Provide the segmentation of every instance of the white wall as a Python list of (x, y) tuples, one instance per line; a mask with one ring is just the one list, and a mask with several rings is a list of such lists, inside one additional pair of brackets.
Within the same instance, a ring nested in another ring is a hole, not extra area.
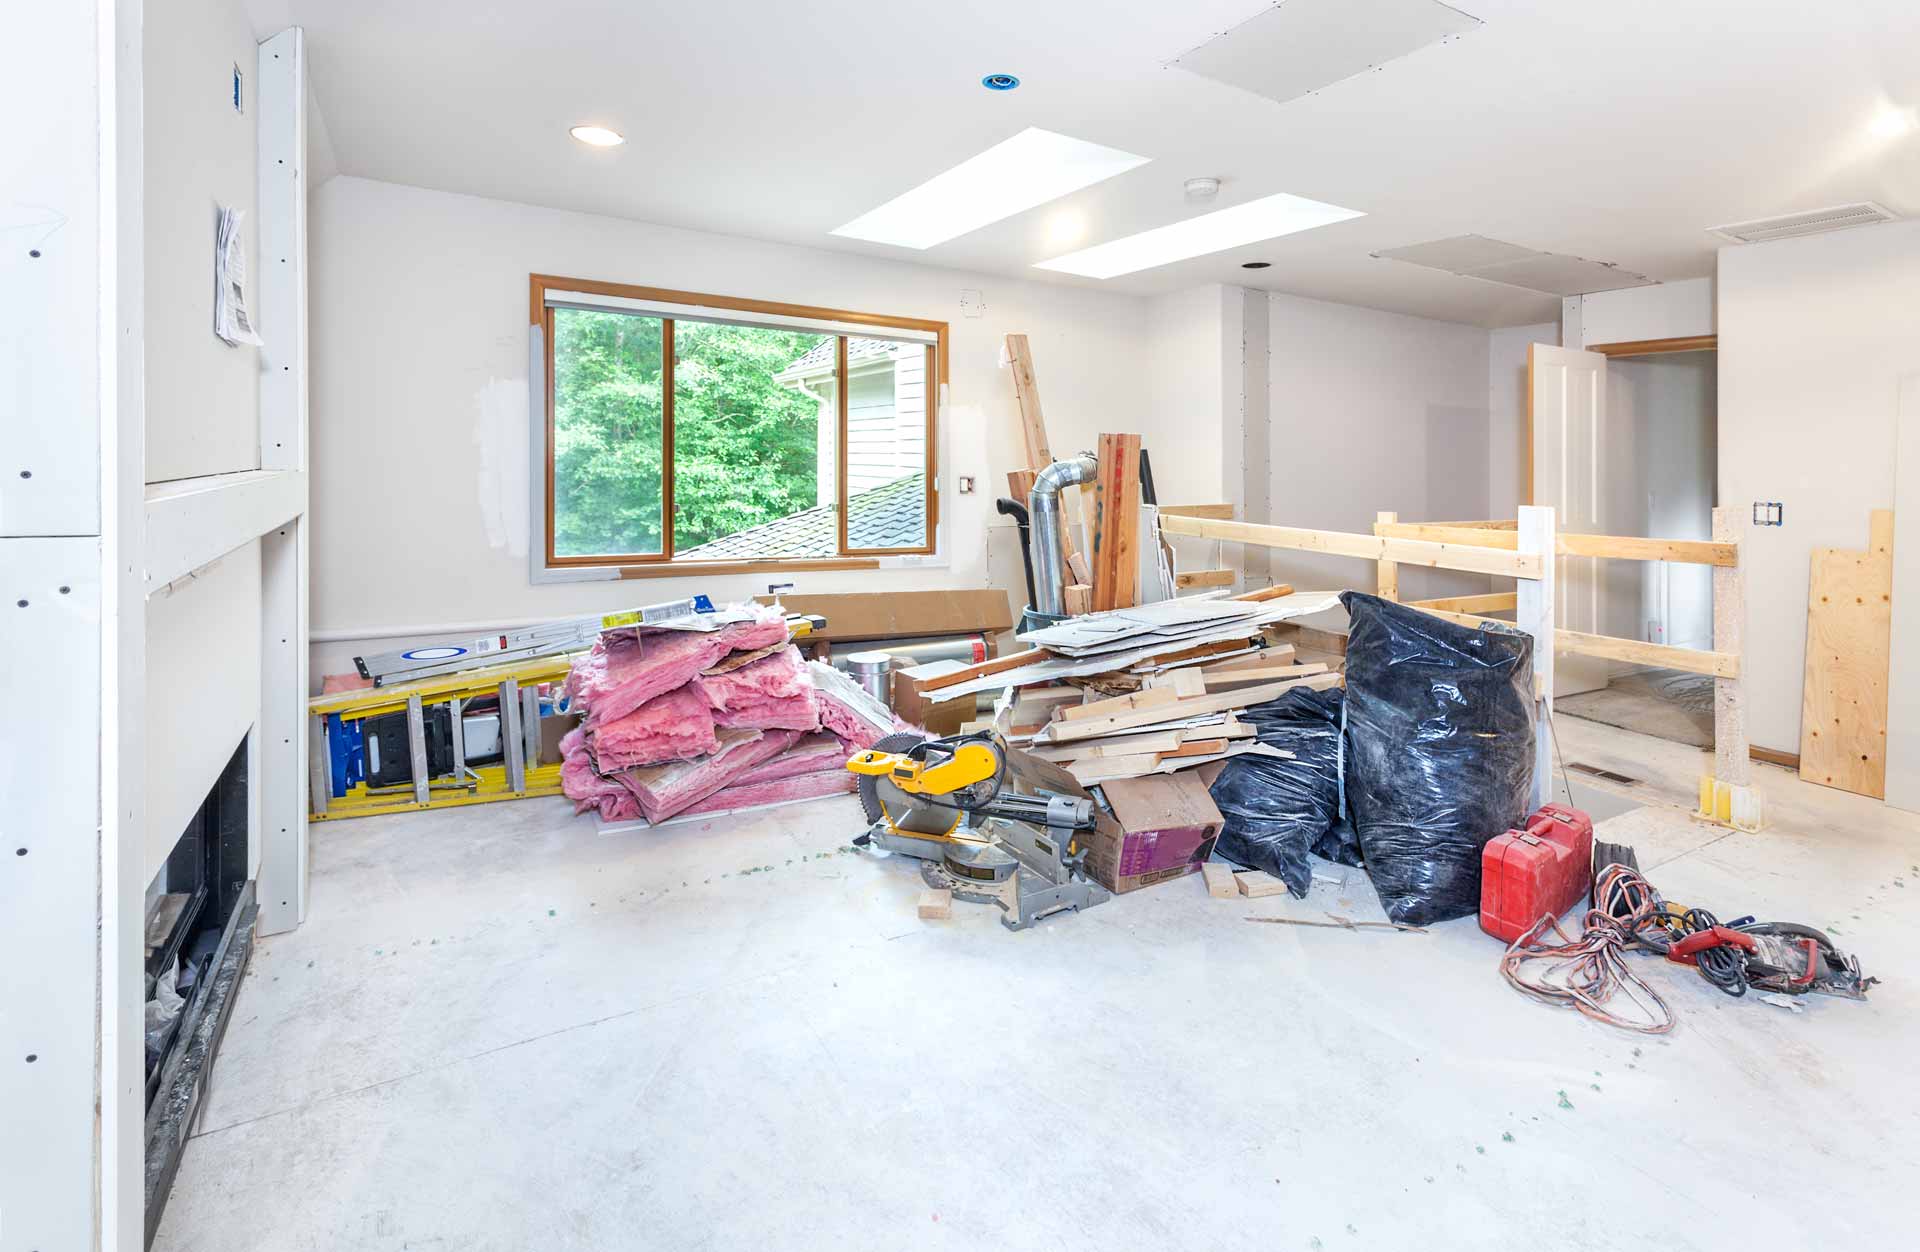
[(1215, 503), (1227, 500), (1222, 444), (1229, 371), (1238, 369), (1240, 344), (1228, 336), (1226, 317), (1229, 301), (1238, 298), (1241, 289), (1209, 284), (1152, 298), (1148, 306), (1148, 326), (1152, 349), (1144, 370), (1148, 404), (1140, 420), (1140, 433), (1149, 452), (1159, 501), (1166, 504)]
[[(1269, 299), (1272, 514), (1278, 524), (1370, 534), (1377, 510), (1395, 510), (1404, 521), (1471, 520), (1487, 516), (1489, 492), (1489, 333), (1479, 328), (1276, 294)], [(1373, 589), (1373, 573), (1359, 561), (1286, 552), (1272, 555), (1273, 576), (1301, 587)], [(1486, 590), (1485, 578), (1401, 567), (1401, 597), (1407, 599)]]
[[(1010, 377), (999, 363), (1004, 333), (1023, 330), (1030, 338), (1051, 441), (1057, 452), (1093, 446), (1102, 430), (1141, 430), (1170, 493), (1206, 479), (1189, 468), (1192, 453), (1169, 418), (1160, 437), (1144, 396), (1149, 314), (1145, 299), (957, 272), (442, 193), (342, 176), (320, 188), (311, 225), (313, 622), (317, 674), (340, 671), (371, 628), (495, 624), (627, 606), (703, 591), (720, 599), (765, 590), (766, 575), (533, 585), (528, 574), (528, 274), (538, 272), (950, 321), (951, 383), (941, 431), (943, 552), (951, 564), (893, 571), (802, 572), (793, 579), (808, 592), (976, 585), (1021, 586), (1017, 542), (992, 505), (1023, 446)], [(963, 317), (958, 300), (966, 287), (985, 292), (985, 316)], [(955, 475), (973, 475), (980, 486), (968, 497), (953, 493)]]
[(1709, 277), (1567, 298), (1563, 303), (1563, 319), (1568, 331), (1564, 346), (1585, 348), (1594, 345), (1710, 335), (1716, 332), (1714, 279)]
[(261, 574), (260, 543), (256, 540), (149, 598), (147, 608), (148, 683), (146, 709), (146, 882), (151, 880), (256, 719), (260, 707)]
[(1488, 518), (1515, 518), (1519, 505), (1531, 499), (1528, 458), (1529, 441), (1528, 350), (1532, 343), (1560, 345), (1560, 325), (1551, 322), (1536, 325), (1496, 329), (1489, 332), (1489, 370), (1487, 384), (1489, 420)]
[[(146, 289), (146, 477), (149, 482), (258, 468), (258, 350), (251, 346), (230, 347), (213, 334), (213, 264), (218, 209), (223, 205), (244, 210), (247, 263), (254, 274), (261, 264), (256, 206), (256, 46), (252, 26), (239, 0), (196, 0), (150, 7), (145, 25), (144, 166)], [(244, 114), (232, 108), (231, 79), (236, 64), (243, 74)]]
[[(1753, 744), (1790, 752), (1798, 749), (1810, 552), (1815, 547), (1864, 548), (1870, 509), (1893, 507), (1895, 426), (1900, 380), (1920, 371), (1920, 222), (1898, 222), (1779, 242), (1723, 248), (1719, 255), (1720, 500), (1743, 511), (1758, 499), (1784, 502), (1784, 527), (1751, 528), (1747, 542), (1749, 738)], [(1914, 556), (1895, 552), (1902, 565)]]

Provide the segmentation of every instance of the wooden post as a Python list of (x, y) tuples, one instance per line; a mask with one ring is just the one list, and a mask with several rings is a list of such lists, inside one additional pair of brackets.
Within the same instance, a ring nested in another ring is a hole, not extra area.
[(1095, 524), (1092, 536), (1093, 610), (1100, 611), (1132, 606), (1137, 602), (1140, 495), (1139, 466), (1140, 437), (1136, 434), (1100, 434), (1098, 453), (1098, 470), (1095, 488)]
[[(1383, 557), (1377, 564), (1376, 594), (1384, 599), (1396, 602), (1400, 599), (1397, 576), (1397, 563)], [(1397, 523), (1397, 513), (1392, 511), (1380, 511), (1376, 513), (1375, 535), (1383, 535), (1383, 527)]]
[[(1714, 678), (1715, 773), (1700, 779), (1700, 814), (1710, 819), (1746, 830), (1759, 830), (1763, 819), (1762, 794), (1753, 787), (1745, 708), (1746, 666), (1743, 661), (1736, 676)], [(1715, 567), (1712, 573), (1714, 651), (1743, 657), (1746, 610), (1744, 591), (1745, 540), (1748, 518), (1736, 507), (1716, 507), (1713, 511), (1713, 540), (1738, 544), (1739, 564)]]
[(1555, 642), (1555, 588), (1556, 518), (1552, 507), (1521, 506), (1519, 512), (1517, 551), (1540, 555), (1541, 577), (1516, 580), (1516, 624), (1533, 636), (1535, 700), (1535, 765), (1530, 807), (1535, 810), (1552, 796), (1554, 759), (1552, 725)]

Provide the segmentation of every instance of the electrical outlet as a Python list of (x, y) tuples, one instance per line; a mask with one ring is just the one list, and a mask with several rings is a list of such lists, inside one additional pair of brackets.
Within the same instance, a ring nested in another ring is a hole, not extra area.
[(1784, 506), (1782, 502), (1773, 502), (1755, 501), (1752, 506), (1752, 523), (1757, 526), (1783, 526)]
[(975, 477), (966, 475), (957, 476), (957, 490), (959, 494), (972, 494), (975, 488)]

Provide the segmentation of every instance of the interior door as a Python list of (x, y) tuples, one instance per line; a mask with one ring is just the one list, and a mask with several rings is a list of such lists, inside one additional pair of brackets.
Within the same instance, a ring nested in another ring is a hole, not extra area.
[[(1606, 527), (1607, 498), (1622, 485), (1621, 476), (1608, 473), (1616, 454), (1607, 420), (1607, 358), (1602, 354), (1535, 343), (1529, 346), (1529, 377), (1532, 504), (1554, 507), (1559, 532), (1609, 533)], [(1556, 623), (1560, 628), (1590, 633), (1607, 633), (1606, 587), (1597, 559), (1560, 556), (1556, 561)], [(1609, 665), (1604, 659), (1563, 655), (1556, 659), (1553, 696), (1557, 698), (1606, 687)]]

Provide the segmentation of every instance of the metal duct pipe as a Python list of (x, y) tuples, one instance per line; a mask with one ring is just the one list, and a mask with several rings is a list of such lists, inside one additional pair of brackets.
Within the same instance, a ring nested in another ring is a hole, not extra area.
[(1093, 453), (1083, 453), (1075, 458), (1053, 462), (1038, 473), (1030, 492), (1029, 511), (1033, 574), (1035, 582), (1033, 610), (1037, 613), (1059, 617), (1065, 612), (1062, 589), (1064, 574), (1059, 493), (1064, 487), (1094, 482), (1097, 472), (1097, 462)]

